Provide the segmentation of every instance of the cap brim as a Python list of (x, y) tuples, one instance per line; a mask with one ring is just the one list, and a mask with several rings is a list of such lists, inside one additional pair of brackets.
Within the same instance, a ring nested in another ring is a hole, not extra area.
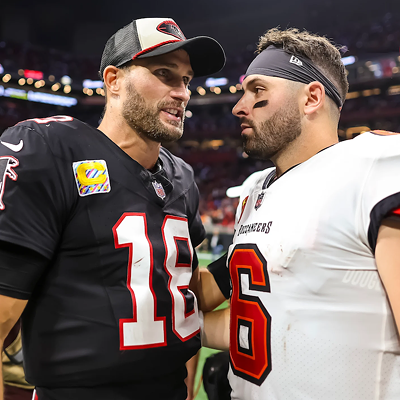
[(180, 49), (184, 49), (189, 55), (191, 64), (195, 77), (199, 77), (213, 74), (219, 71), (224, 67), (226, 59), (224, 51), (221, 45), (214, 38), (203, 36), (192, 38), (184, 41), (180, 41), (163, 45), (139, 56), (136, 58), (146, 58), (165, 54)]

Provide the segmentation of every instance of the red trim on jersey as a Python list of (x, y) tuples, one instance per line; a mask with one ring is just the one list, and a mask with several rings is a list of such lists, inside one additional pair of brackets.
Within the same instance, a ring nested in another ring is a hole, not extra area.
[(17, 125), (21, 123), (29, 121), (33, 121), (39, 124), (47, 124), (50, 122), (69, 122), (73, 121), (74, 118), (69, 116), (59, 115), (61, 116), (56, 116), (44, 118), (37, 118), (29, 119), (21, 121), (16, 124)]
[[(116, 249), (121, 248), (128, 247), (129, 251), (127, 279), (127, 287), (131, 295), (133, 311), (133, 318), (119, 319), (120, 343), (120, 350), (138, 349), (142, 349), (166, 346), (167, 344), (166, 329), (166, 317), (157, 317), (157, 298), (153, 288), (153, 270), (154, 266), (153, 253), (153, 248), (148, 236), (147, 229), (147, 221), (145, 213), (132, 213), (128, 212), (123, 214), (114, 226), (113, 228), (114, 244)], [(149, 287), (154, 299), (154, 321), (163, 321), (164, 327), (164, 342), (147, 345), (141, 345), (125, 346), (123, 339), (123, 325), (127, 322), (137, 322), (137, 311), (136, 298), (133, 290), (130, 284), (131, 280), (132, 265), (133, 243), (125, 243), (121, 245), (118, 242), (118, 237), (116, 231), (118, 227), (127, 216), (142, 216), (144, 219), (145, 236), (149, 244), (150, 252), (150, 264)]]
[(195, 313), (195, 307), (193, 307), (191, 311), (188, 312), (188, 307), (185, 295), (184, 296), (183, 290), (189, 290), (189, 286), (187, 285), (183, 286), (177, 286), (177, 288), (181, 294), (183, 298), (185, 305), (185, 318), (187, 318), (191, 315)]
[[(171, 296), (172, 302), (172, 329), (175, 335), (182, 341), (186, 341), (196, 336), (200, 331), (200, 329), (185, 337), (182, 337), (175, 328), (175, 299), (171, 287), (172, 276), (168, 270), (167, 266), (168, 254), (168, 249), (167, 244), (165, 238), (164, 228), (166, 223), (167, 223), (168, 219), (172, 219), (184, 221), (188, 222), (187, 218), (167, 215), (164, 220), (162, 227), (162, 235), (165, 248), (165, 253), (164, 268), (169, 277), (168, 282), (168, 290)], [(185, 319), (191, 315), (195, 312), (194, 307), (192, 312), (186, 314), (187, 307), (186, 306), (186, 301), (185, 297), (180, 289), (185, 287), (183, 286), (176, 287), (183, 297), (185, 302)], [(174, 240), (177, 252), (177, 262), (179, 254), (178, 251), (177, 243), (176, 239), (181, 240), (190, 240), (187, 238), (174, 236)], [(193, 259), (193, 255), (190, 251), (191, 260), (190, 265), (180, 264), (176, 264), (175, 267), (190, 267)], [(186, 289), (190, 290), (188, 285)], [(190, 250), (190, 246), (188, 246), (189, 252)]]
[(400, 208), (391, 212), (393, 213), (391, 214), (395, 214), (396, 216), (400, 216)]
[[(175, 247), (176, 247), (177, 261), (176, 267), (191, 268), (192, 262), (192, 254), (190, 251), (189, 241), (188, 238), (182, 237), (174, 237)], [(189, 253), (191, 257), (190, 263), (189, 264), (181, 263), (178, 262), (179, 258), (179, 255), (178, 240), (186, 242)], [(182, 291), (182, 289), (189, 289), (188, 285), (184, 286), (178, 286), (177, 288), (181, 294), (184, 300), (185, 306), (185, 318), (186, 318), (193, 314), (195, 311), (194, 306), (193, 308), (190, 312), (186, 311), (188, 310), (186, 298)]]

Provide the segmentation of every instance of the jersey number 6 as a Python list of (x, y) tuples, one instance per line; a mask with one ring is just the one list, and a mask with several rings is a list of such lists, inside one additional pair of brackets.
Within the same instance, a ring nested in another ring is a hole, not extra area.
[[(127, 282), (127, 286), (131, 294), (133, 305), (133, 318), (127, 319), (120, 319), (120, 350), (167, 346), (166, 335), (166, 322), (165, 317), (157, 317), (157, 300), (152, 286), (153, 264), (153, 248), (148, 236), (146, 215), (141, 213), (125, 213), (113, 228), (116, 248), (129, 247), (129, 260)], [(166, 216), (162, 228), (162, 232), (166, 254), (164, 267), (169, 277), (168, 288), (172, 298), (172, 328), (174, 333), (180, 340), (185, 341), (196, 335), (199, 331), (199, 322), (196, 299), (194, 295), (188, 288), (189, 282), (192, 275), (192, 269), (191, 264), (178, 264), (177, 240), (186, 241), (192, 257), (193, 251), (189, 237), (188, 224), (185, 218)], [(186, 307), (188, 298), (194, 298), (194, 308), (188, 313)]]
[(271, 317), (258, 297), (256, 292), (270, 292), (270, 286), (266, 261), (255, 244), (237, 244), (234, 249), (229, 259), (229, 267), (232, 283), (230, 334), (230, 355), (232, 370), (238, 376), (257, 385), (261, 385), (271, 370), (271, 354), (270, 345)]

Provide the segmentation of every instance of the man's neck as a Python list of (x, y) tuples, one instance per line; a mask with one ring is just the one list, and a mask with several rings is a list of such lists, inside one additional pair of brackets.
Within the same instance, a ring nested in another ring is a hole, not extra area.
[(112, 118), (105, 116), (98, 128), (101, 131), (111, 140), (133, 159), (145, 168), (149, 170), (154, 167), (158, 159), (161, 144), (153, 141), (145, 137), (134, 130), (124, 121), (119, 118)]
[(338, 139), (336, 131), (332, 130), (329, 131), (325, 129), (325, 132), (321, 132), (315, 131), (314, 133), (310, 132), (307, 134), (304, 132), (295, 140), (289, 144), (286, 148), (276, 155), (272, 160), (276, 167), (276, 174), (278, 178), (289, 169), (308, 160), (322, 150), (335, 144), (338, 143)]

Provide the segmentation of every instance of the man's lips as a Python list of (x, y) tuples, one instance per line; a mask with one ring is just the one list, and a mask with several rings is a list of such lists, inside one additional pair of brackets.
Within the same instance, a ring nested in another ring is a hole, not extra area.
[(246, 130), (252, 129), (252, 127), (250, 125), (246, 124), (241, 124), (240, 126), (243, 134)]
[(166, 117), (171, 120), (176, 121), (181, 121), (183, 116), (183, 108), (175, 107), (166, 107), (162, 109), (161, 110)]

